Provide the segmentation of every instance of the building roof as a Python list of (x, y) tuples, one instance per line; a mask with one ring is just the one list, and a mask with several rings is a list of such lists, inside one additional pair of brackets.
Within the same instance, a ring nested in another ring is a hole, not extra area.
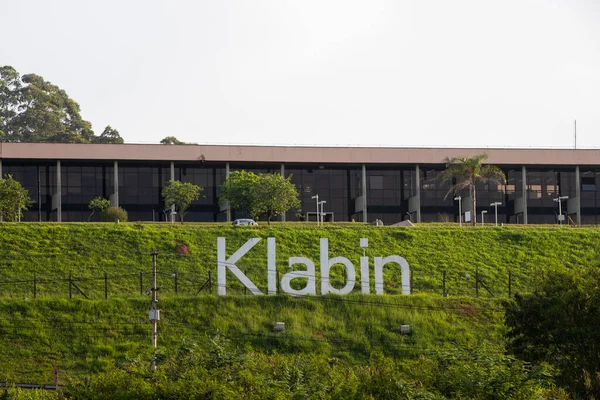
[(0, 143), (0, 159), (41, 160), (166, 161), (249, 162), (278, 163), (336, 163), (365, 164), (444, 164), (446, 157), (471, 157), (478, 154), (486, 153), (489, 157), (488, 162), (497, 165), (600, 165), (600, 149), (519, 149), (497, 148), (419, 148), (397, 147), (320, 147), (229, 145), (174, 145), (152, 144), (71, 144), (49, 143)]

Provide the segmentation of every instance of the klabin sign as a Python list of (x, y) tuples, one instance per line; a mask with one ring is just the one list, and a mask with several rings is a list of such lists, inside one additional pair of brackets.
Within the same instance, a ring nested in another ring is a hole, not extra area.
[[(321, 294), (348, 294), (354, 289), (356, 280), (356, 272), (353, 264), (348, 258), (341, 256), (329, 258), (329, 243), (327, 238), (320, 238), (320, 260)], [(228, 258), (226, 258), (226, 239), (218, 236), (217, 241), (218, 295), (226, 295), (226, 273), (228, 269), (253, 295), (260, 295), (264, 294), (235, 264), (259, 242), (262, 238), (251, 238)], [(281, 279), (280, 285), (283, 292), (292, 295), (316, 295), (316, 272), (315, 263), (307, 257), (289, 257), (288, 262), (289, 267), (299, 264), (305, 265), (306, 270), (288, 272)], [(383, 294), (383, 267), (390, 262), (400, 265), (402, 277), (402, 294), (410, 294), (410, 272), (408, 262), (402, 257), (393, 255), (385, 257), (374, 257), (374, 285), (376, 294)], [(276, 239), (270, 236), (267, 240), (267, 264), (268, 294), (273, 295), (277, 293), (276, 249)], [(345, 267), (347, 278), (345, 286), (340, 289), (334, 288), (330, 283), (329, 277), (331, 267), (336, 264), (340, 264)], [(364, 295), (370, 293), (369, 270), (369, 257), (363, 256), (360, 260), (360, 278), (361, 290)], [(303, 278), (308, 279), (305, 287), (301, 289), (295, 289), (291, 287), (292, 279)], [(368, 248), (368, 239), (360, 238), (360, 248)]]

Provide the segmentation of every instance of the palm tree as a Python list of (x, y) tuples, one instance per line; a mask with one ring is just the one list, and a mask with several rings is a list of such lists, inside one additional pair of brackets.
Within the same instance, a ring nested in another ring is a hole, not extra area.
[(481, 154), (470, 158), (466, 157), (462, 157), (446, 158), (447, 168), (440, 174), (440, 178), (445, 182), (452, 179), (456, 179), (456, 183), (451, 186), (444, 199), (446, 199), (451, 193), (456, 194), (465, 188), (469, 188), (472, 201), (472, 209), (473, 213), (472, 224), (476, 225), (476, 185), (478, 182), (503, 184), (507, 183), (505, 175), (499, 167), (483, 163), (488, 159), (487, 154)]

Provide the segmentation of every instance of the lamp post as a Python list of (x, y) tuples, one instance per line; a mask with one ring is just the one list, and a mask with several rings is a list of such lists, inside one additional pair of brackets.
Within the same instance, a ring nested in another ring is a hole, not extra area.
[(316, 210), (317, 226), (319, 226), (319, 196), (317, 193), (316, 195), (311, 197), (312, 199), (316, 199)]
[(461, 196), (458, 196), (453, 199), (456, 200), (457, 200), (459, 205), (459, 226), (462, 226), (462, 207), (461, 200), (462, 200)]
[(487, 212), (487, 210), (482, 210), (481, 213), (481, 221), (483, 227), (484, 225), (484, 216)]
[(554, 201), (558, 203), (559, 209), (559, 217), (558, 215), (559, 224), (562, 228), (562, 222), (563, 218), (562, 211), (562, 200), (565, 200), (569, 198), (568, 196), (560, 196), (558, 197), (553, 199)]
[[(322, 225), (323, 225), (324, 219), (324, 204), (327, 202), (325, 201), (321, 201), (317, 204), (320, 205), (321, 224)], [(319, 211), (319, 208), (316, 210)]]
[(497, 227), (498, 223), (498, 206), (503, 204), (501, 203), (503, 202), (493, 202), (495, 203), (491, 203), (490, 206), (494, 206), (495, 210), (495, 224)]

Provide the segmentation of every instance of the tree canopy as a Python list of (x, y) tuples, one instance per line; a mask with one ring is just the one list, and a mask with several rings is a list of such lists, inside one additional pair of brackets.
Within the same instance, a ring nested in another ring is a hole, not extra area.
[(100, 143), (122, 143), (123, 141), (116, 130), (107, 127), (100, 137), (95, 136), (90, 123), (81, 117), (79, 104), (69, 97), (65, 91), (36, 74), (30, 74), (20, 75), (12, 66), (2, 66), (0, 70), (0, 141), (13, 142)]
[(176, 137), (172, 136), (167, 136), (160, 141), (160, 144), (175, 145), (185, 145), (186, 143), (179, 140)]
[(256, 174), (242, 170), (242, 171), (232, 171), (224, 183), (221, 187), (220, 197), (220, 201), (223, 206), (227, 201), (231, 208), (244, 214), (254, 217), (261, 215), (266, 215), (269, 224), (272, 217), (280, 215), (293, 208), (300, 208), (300, 203), (296, 186), (290, 182), (291, 177), (285, 178), (278, 174)]
[(477, 211), (476, 186), (477, 183), (505, 183), (506, 179), (504, 174), (501, 169), (495, 166), (483, 163), (488, 159), (487, 154), (481, 154), (470, 158), (464, 157), (446, 158), (447, 169), (442, 172), (440, 176), (441, 180), (444, 181), (455, 179), (456, 183), (451, 186), (445, 198), (452, 194), (457, 194), (464, 189), (469, 188), (472, 202), (472, 224), (476, 225), (476, 209)]
[(175, 180), (170, 180), (167, 186), (164, 187), (162, 191), (162, 196), (165, 202), (165, 206), (170, 207), (175, 206), (175, 210), (180, 219), (181, 223), (182, 223), (187, 210), (193, 201), (198, 200), (203, 188), (188, 182), (183, 182)]
[(5, 222), (17, 222), (23, 214), (34, 202), (30, 197), (27, 189), (23, 188), (20, 182), (13, 179), (12, 175), (6, 175), (5, 179), (0, 179), (0, 215)]

